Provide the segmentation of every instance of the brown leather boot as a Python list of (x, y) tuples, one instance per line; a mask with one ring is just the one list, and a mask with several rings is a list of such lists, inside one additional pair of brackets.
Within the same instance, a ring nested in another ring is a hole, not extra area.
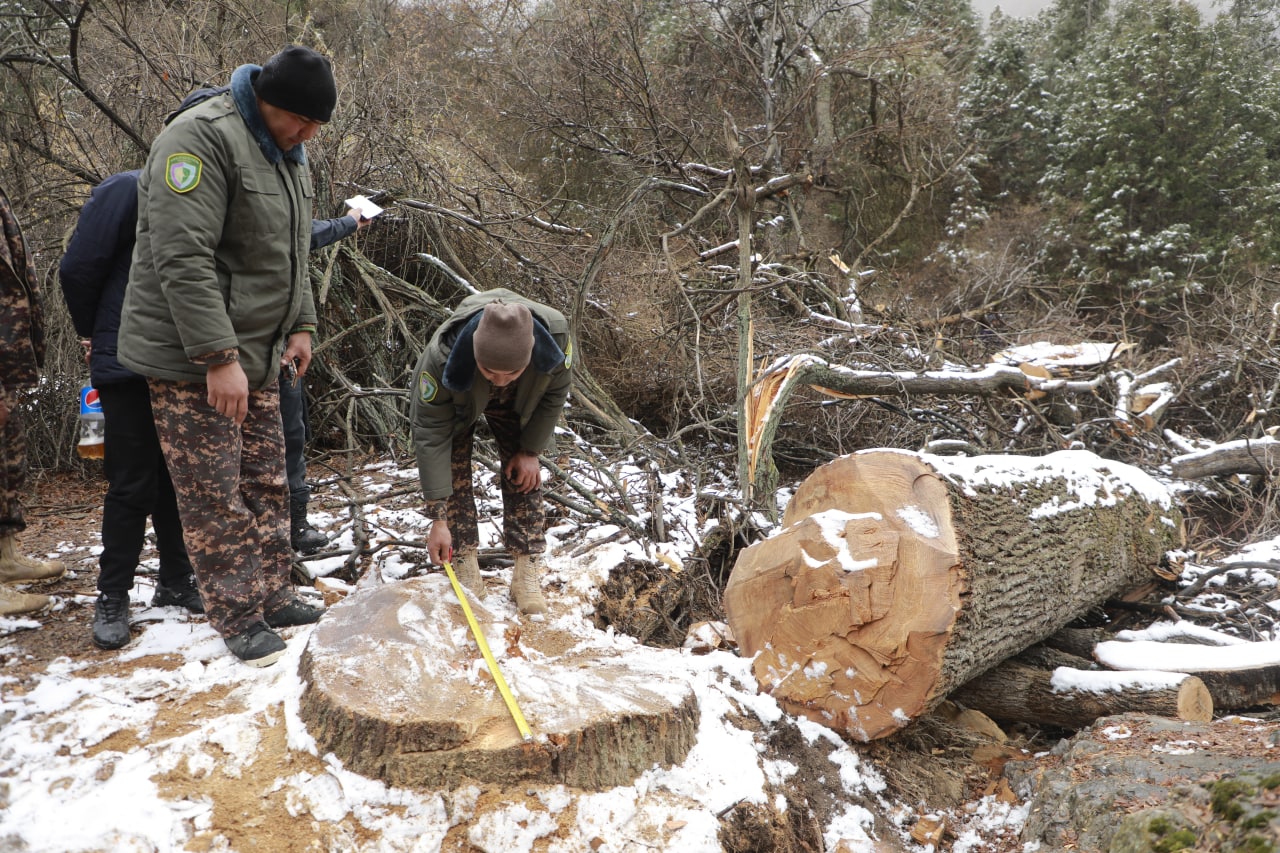
[(58, 561), (40, 561), (18, 553), (14, 535), (0, 536), (0, 583), (27, 583), (53, 580), (61, 577), (65, 572), (65, 565)]
[(469, 552), (456, 555), (453, 565), (458, 581), (473, 594), (477, 600), (484, 600), (486, 592), (478, 563), (478, 556), (476, 552)]
[(541, 576), (544, 568), (540, 555), (516, 554), (511, 587), (511, 596), (521, 613), (528, 615), (545, 614), (549, 608), (541, 590)]

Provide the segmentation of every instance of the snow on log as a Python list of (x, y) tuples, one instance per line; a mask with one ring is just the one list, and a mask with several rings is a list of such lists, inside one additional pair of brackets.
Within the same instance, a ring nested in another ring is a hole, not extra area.
[(1200, 678), (1186, 674), (1151, 671), (1117, 672), (1093, 671), (1064, 667), (1049, 670), (1039, 669), (1014, 659), (1002, 663), (953, 692), (950, 699), (1000, 721), (1050, 725), (1075, 730), (1087, 727), (1100, 717), (1123, 713), (1144, 713), (1192, 722), (1207, 722), (1212, 719), (1214, 704), (1208, 690)]
[(1167, 490), (1140, 470), (1081, 451), (1063, 451), (1043, 457), (994, 456), (943, 457), (892, 450), (868, 450), (842, 457), (817, 469), (797, 490), (785, 512), (781, 532), (742, 551), (724, 592), (728, 620), (744, 654), (752, 656), (756, 680), (785, 708), (867, 742), (893, 733), (939, 704), (951, 690), (1055, 632), (1103, 600), (1147, 580), (1167, 551), (1182, 544), (1182, 521)]
[(1218, 475), (1251, 474), (1257, 475), (1270, 474), (1280, 467), (1280, 440), (1267, 436), (1255, 439), (1244, 439), (1223, 443), (1175, 457), (1170, 461), (1173, 475), (1184, 480)]
[(1119, 632), (1117, 639), (1100, 643), (1095, 647), (1094, 656), (1102, 664), (1116, 670), (1127, 671), (1143, 668), (1197, 675), (1205, 684), (1218, 711), (1239, 710), (1269, 705), (1280, 705), (1280, 641), (1254, 642), (1185, 623), (1159, 623), (1143, 631)]
[(662, 668), (658, 656), (623, 656), (616, 647), (594, 647), (543, 622), (511, 623), (473, 599), (470, 606), (534, 736), (524, 741), (479, 652), (448, 580), (439, 574), (361, 589), (329, 609), (312, 634), (299, 666), (305, 684), (299, 712), (321, 753), (333, 752), (348, 769), (401, 786), (432, 789), (453, 788), (468, 779), (497, 784), (532, 781), (599, 789), (631, 784), (645, 769), (682, 762), (695, 741), (700, 709), (690, 684)]

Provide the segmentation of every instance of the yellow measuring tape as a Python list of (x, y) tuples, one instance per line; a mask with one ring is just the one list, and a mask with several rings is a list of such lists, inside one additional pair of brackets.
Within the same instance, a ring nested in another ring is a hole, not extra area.
[(532, 732), (507, 684), (470, 607), (466, 594), (457, 578), (450, 561), (445, 561), (444, 567), (456, 595), (459, 600), (473, 635), (479, 647), (490, 672), (510, 712), (523, 739), (527, 742), (533, 738)]

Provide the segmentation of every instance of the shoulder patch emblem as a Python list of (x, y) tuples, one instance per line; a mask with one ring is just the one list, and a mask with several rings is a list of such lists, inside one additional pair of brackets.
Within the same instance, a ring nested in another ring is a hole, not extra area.
[(180, 194), (189, 192), (199, 184), (202, 172), (203, 164), (199, 157), (188, 153), (175, 153), (168, 157), (166, 163), (165, 181), (169, 188)]
[(420, 402), (425, 403), (429, 403), (434, 400), (438, 392), (438, 385), (434, 377), (424, 370), (420, 373), (419, 382), (419, 394)]
[(567, 369), (571, 368), (573, 353), (573, 345), (571, 339), (566, 345), (564, 352), (564, 367)]

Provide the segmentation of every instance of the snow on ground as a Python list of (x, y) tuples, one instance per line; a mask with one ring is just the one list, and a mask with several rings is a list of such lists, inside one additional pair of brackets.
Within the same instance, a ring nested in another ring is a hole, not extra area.
[[(681, 765), (647, 770), (632, 784), (600, 792), (579, 792), (560, 786), (531, 786), (519, 801), (490, 803), (478, 787), (431, 793), (401, 789), (347, 771), (333, 755), (319, 755), (297, 712), (302, 689), (297, 664), (313, 628), (289, 629), (287, 657), (273, 667), (258, 671), (235, 662), (211, 627), (172, 608), (149, 609), (145, 579), (135, 587), (134, 618), (144, 624), (117, 660), (139, 662), (135, 667), (104, 668), (101, 661), (55, 660), (31, 688), (17, 692), (14, 677), (0, 674), (0, 848), (27, 851), (179, 851), (199, 837), (200, 849), (235, 850), (229, 838), (210, 837), (215, 802), (198, 784), (216, 769), (230, 778), (251, 774), (267, 748), (266, 726), (284, 724), (287, 748), (270, 787), (329, 849), (388, 852), (440, 850), (451, 829), (479, 850), (507, 853), (538, 850), (616, 853), (653, 850), (718, 851), (719, 814), (739, 802), (766, 803), (797, 769), (764, 756), (767, 729), (784, 716), (772, 698), (758, 694), (748, 661), (724, 650), (703, 654), (650, 648), (593, 627), (591, 596), (625, 557), (682, 561), (694, 547), (690, 540), (664, 544), (664, 555), (648, 553), (604, 525), (585, 535), (566, 525), (549, 531), (548, 573), (562, 583), (551, 599), (556, 623), (578, 633), (584, 646), (623, 643), (641, 665), (680, 673), (694, 688), (702, 711), (697, 743)], [(824, 829), (826, 848), (856, 853), (879, 850), (868, 803), (907, 829), (915, 811), (885, 799), (885, 782), (853, 746), (813, 722), (793, 720), (809, 743), (823, 745), (835, 769), (827, 781), (847, 802)], [(952, 850), (978, 853), (989, 848), (985, 840), (1021, 827), (1026, 810), (987, 796), (951, 819), (960, 830)], [(425, 522), (410, 499), (366, 504), (364, 513), (374, 541), (425, 539)], [(665, 498), (670, 530), (699, 532), (690, 489), (668, 483)], [(366, 471), (353, 488), (370, 496), (390, 492), (389, 485), (413, 482), (417, 472), (385, 463)], [(379, 550), (374, 569), (389, 583), (415, 569), (402, 547)], [(14, 644), (24, 630), (39, 630), (40, 619), (0, 619), (0, 650)], [(168, 711), (199, 699), (222, 710), (174, 726)], [(178, 796), (156, 780), (164, 774), (192, 777), (194, 793)], [(80, 572), (95, 571), (87, 548), (65, 554)], [(317, 577), (336, 570), (343, 557), (308, 564)], [(1273, 542), (1250, 551), (1250, 560), (1274, 558), (1280, 546)], [(335, 532), (344, 522), (318, 508), (312, 515)], [(351, 527), (345, 524), (338, 545), (351, 545)], [(174, 655), (177, 665), (146, 665)], [(1151, 488), (1145, 474), (1131, 488)], [(906, 850), (930, 850), (899, 839)], [(481, 536), (497, 539), (491, 525)]]

